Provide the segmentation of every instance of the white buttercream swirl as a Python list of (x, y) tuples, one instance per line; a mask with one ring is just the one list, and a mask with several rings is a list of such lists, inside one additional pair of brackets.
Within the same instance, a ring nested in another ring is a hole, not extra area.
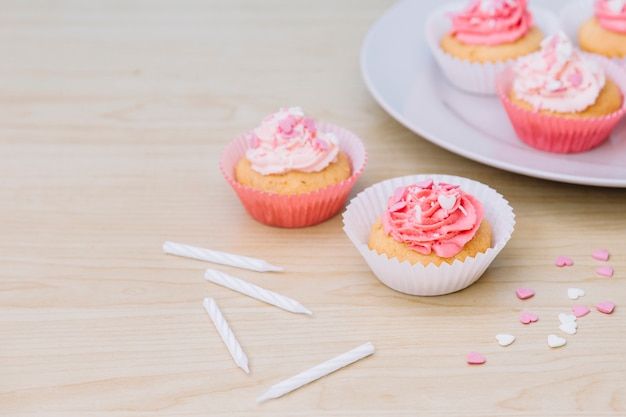
[(516, 96), (530, 104), (537, 110), (549, 110), (560, 113), (573, 113), (582, 111), (596, 102), (598, 96), (606, 81), (604, 72), (595, 62), (583, 58), (564, 34), (560, 33), (543, 39), (541, 51), (520, 58), (513, 68), (516, 75), (513, 85), (513, 90)]
[(297, 107), (290, 108), (281, 108), (277, 113), (271, 114), (264, 118), (260, 126), (255, 129), (250, 138), (250, 146), (246, 152), (246, 157), (251, 163), (252, 169), (264, 175), (273, 174), (282, 174), (292, 171), (309, 172), (319, 172), (336, 160), (339, 149), (338, 138), (332, 133), (318, 132), (314, 119), (305, 116), (301, 108)]

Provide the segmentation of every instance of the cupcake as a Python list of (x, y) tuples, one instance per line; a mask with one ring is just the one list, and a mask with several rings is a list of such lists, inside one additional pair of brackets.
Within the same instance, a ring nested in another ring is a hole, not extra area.
[(264, 118), (258, 127), (239, 136), (229, 143), (220, 158), (220, 168), (225, 178), (238, 195), (243, 205), (253, 218), (267, 225), (282, 227), (305, 227), (325, 221), (336, 214), (343, 206), (352, 187), (362, 172), (366, 162), (365, 148), (357, 136), (345, 129), (307, 117), (299, 107), (283, 108)]
[(626, 64), (626, 0), (579, 0), (570, 3), (562, 9), (559, 16), (565, 33), (572, 39), (577, 41), (580, 49), (586, 52), (598, 54), (614, 60), (622, 64)]
[(558, 21), (551, 12), (537, 8), (528, 8), (526, 0), (474, 0), (467, 4), (454, 3), (440, 8), (431, 13), (426, 24), (426, 36), (430, 48), (438, 64), (450, 82), (459, 89), (472, 93), (495, 94), (495, 77), (507, 63), (520, 57), (539, 50), (540, 44), (546, 33), (556, 30)]
[(498, 77), (498, 93), (518, 137), (526, 143), (538, 149), (558, 153), (570, 153), (586, 151), (599, 145), (605, 140), (624, 114), (623, 91), (626, 91), (626, 73), (617, 65), (607, 59), (578, 51), (562, 32), (544, 39), (541, 51), (520, 59)]
[(414, 175), (390, 179), (367, 188), (352, 200), (343, 215), (344, 230), (379, 280), (392, 289), (408, 294), (427, 296), (448, 294), (465, 288), (477, 281), (511, 237), (515, 222), (512, 208), (502, 196), (490, 187), (471, 179), (444, 175)]

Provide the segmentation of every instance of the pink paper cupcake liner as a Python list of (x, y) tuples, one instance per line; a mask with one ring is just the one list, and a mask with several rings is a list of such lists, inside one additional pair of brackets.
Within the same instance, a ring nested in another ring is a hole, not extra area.
[[(454, 57), (443, 51), (440, 46), (440, 41), (446, 33), (450, 31), (452, 25), (448, 14), (462, 10), (467, 6), (467, 2), (447, 4), (437, 9), (430, 14), (426, 22), (425, 29), (427, 43), (438, 65), (449, 82), (458, 89), (471, 93), (486, 95), (496, 95), (496, 75), (503, 71), (505, 67), (516, 60), (511, 59), (499, 62), (487, 63), (471, 62)], [(547, 9), (535, 7), (528, 8), (533, 15), (536, 24), (542, 31), (545, 36), (557, 32), (559, 27), (556, 15)]]
[(512, 102), (509, 97), (513, 82), (514, 74), (511, 66), (506, 68), (497, 78), (498, 95), (517, 135), (523, 142), (537, 149), (555, 153), (576, 153), (586, 151), (598, 146), (605, 141), (626, 112), (626, 102), (624, 102), (624, 92), (626, 92), (626, 73), (620, 66), (606, 58), (596, 55), (582, 53), (588, 59), (592, 59), (604, 68), (607, 77), (612, 79), (619, 87), (622, 92), (622, 105), (621, 109), (609, 115), (601, 117), (579, 118), (569, 118), (547, 115), (524, 109)]
[(348, 156), (351, 164), (351, 176), (347, 179), (340, 182), (312, 192), (294, 195), (283, 195), (264, 191), (241, 185), (235, 179), (235, 167), (237, 163), (245, 154), (248, 144), (249, 132), (243, 133), (232, 140), (222, 153), (220, 160), (220, 169), (225, 179), (235, 191), (246, 210), (256, 220), (267, 225), (288, 228), (295, 228), (311, 226), (322, 222), (332, 217), (342, 209), (353, 186), (363, 171), (367, 160), (367, 153), (361, 140), (354, 134), (346, 129), (323, 122), (317, 122), (317, 128), (321, 131), (332, 132), (338, 137), (340, 150)]
[[(512, 208), (502, 195), (486, 185), (470, 179), (448, 175), (422, 174), (393, 178), (373, 185), (367, 188), (351, 200), (343, 214), (344, 231), (360, 253), (376, 277), (385, 285), (397, 291), (411, 295), (432, 296), (448, 294), (464, 289), (477, 281), (504, 247), (511, 237), (515, 223), (515, 216)], [(382, 214), (387, 205), (388, 199), (394, 192), (397, 187), (417, 183), (431, 178), (436, 182), (441, 182), (459, 185), (463, 190), (479, 199), (485, 208), (485, 217), (492, 227), (492, 245), (487, 251), (451, 264), (443, 263), (439, 266), (432, 264), (425, 266), (421, 264), (412, 265), (407, 261), (401, 262), (396, 258), (391, 258), (367, 247), (371, 226)]]
[[(558, 11), (558, 18), (561, 29), (570, 40), (576, 47), (579, 47), (578, 38), (578, 31), (583, 22), (594, 16), (594, 8), (593, 8), (595, 0), (578, 0), (574, 1), (570, 1)], [(614, 62), (626, 68), (626, 57), (621, 58), (609, 58)]]

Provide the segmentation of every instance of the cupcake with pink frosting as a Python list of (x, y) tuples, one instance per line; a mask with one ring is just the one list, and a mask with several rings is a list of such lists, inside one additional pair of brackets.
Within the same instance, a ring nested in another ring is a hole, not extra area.
[(562, 32), (544, 39), (541, 51), (520, 59), (500, 74), (497, 83), (498, 93), (518, 137), (526, 143), (538, 149), (558, 153), (572, 153), (590, 150), (605, 141), (626, 111), (623, 94), (626, 89), (626, 73), (616, 64), (605, 58), (596, 55), (581, 53)]
[(495, 94), (495, 77), (506, 65), (519, 57), (539, 50), (541, 41), (546, 34), (557, 30), (558, 24), (555, 15), (544, 9), (535, 7), (529, 8), (526, 0), (473, 0), (468, 3), (454, 3), (443, 6), (431, 13), (426, 24), (426, 37), (430, 48), (438, 64), (449, 81), (456, 87), (467, 92), (483, 94)]
[(305, 227), (325, 221), (339, 212), (343, 206), (352, 187), (362, 172), (366, 162), (366, 151), (360, 139), (348, 130), (323, 122), (318, 122), (308, 116), (298, 107), (290, 107), (266, 116), (256, 128), (237, 137), (228, 144), (220, 159), (220, 166), (222, 173), (252, 217), (264, 224), (281, 227)]
[(572, 40), (577, 42), (578, 47), (583, 51), (602, 55), (626, 66), (626, 0), (579, 0), (570, 2), (560, 10), (559, 16), (563, 30)]
[(446, 175), (430, 174), (393, 178), (367, 188), (352, 200), (343, 215), (344, 230), (379, 280), (389, 287), (401, 292), (414, 295), (443, 295), (463, 289), (477, 281), (510, 239), (515, 224), (513, 210), (505, 199), (492, 188), (471, 179)]

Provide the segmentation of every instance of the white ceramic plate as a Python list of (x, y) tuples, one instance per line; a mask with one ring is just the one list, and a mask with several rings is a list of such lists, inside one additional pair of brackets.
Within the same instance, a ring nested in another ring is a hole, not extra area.
[[(517, 138), (497, 97), (473, 95), (461, 92), (450, 85), (439, 72), (426, 44), (424, 32), (424, 23), (429, 12), (442, 4), (442, 0), (404, 0), (398, 2), (383, 14), (370, 29), (363, 43), (361, 51), (361, 69), (366, 86), (379, 104), (395, 119), (417, 134), (443, 148), (472, 160), (505, 170), (534, 177), (569, 183), (610, 187), (626, 187), (626, 120), (621, 122), (608, 140), (596, 149), (578, 154), (553, 154), (534, 149), (524, 144)], [(557, 12), (568, 0), (542, 0), (541, 5)]]

